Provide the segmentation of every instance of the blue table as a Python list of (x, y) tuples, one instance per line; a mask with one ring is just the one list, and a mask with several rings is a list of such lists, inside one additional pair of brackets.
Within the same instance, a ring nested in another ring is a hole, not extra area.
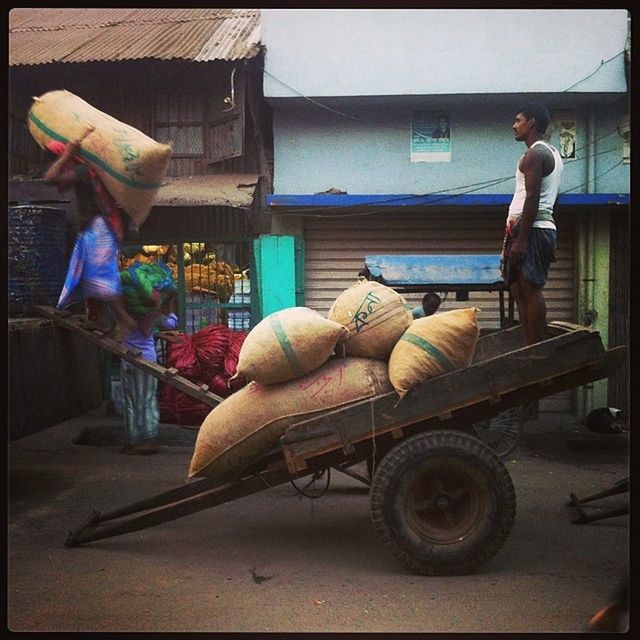
[(456, 292), (456, 300), (466, 300), (470, 291), (498, 291), (500, 308), (500, 327), (504, 328), (514, 324), (514, 305), (510, 295), (508, 303), (508, 319), (505, 315), (504, 293), (509, 291), (503, 280), (500, 270), (500, 254), (466, 254), (444, 255), (435, 254), (431, 255), (374, 255), (366, 256), (364, 273), (365, 277), (382, 283), (400, 292)]

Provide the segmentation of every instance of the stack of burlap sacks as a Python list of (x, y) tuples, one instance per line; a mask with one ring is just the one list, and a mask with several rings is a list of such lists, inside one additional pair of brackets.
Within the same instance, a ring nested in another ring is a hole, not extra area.
[(212, 410), (200, 428), (189, 470), (189, 477), (204, 476), (224, 482), (238, 479), (247, 468), (277, 446), (279, 439), (292, 424), (357, 401), (396, 391), (401, 399), (413, 388), (428, 379), (470, 364), (479, 334), (475, 308), (458, 309), (414, 320), (411, 311), (402, 296), (392, 289), (376, 282), (360, 280), (336, 299), (326, 319), (316, 311), (303, 307), (294, 307), (276, 312), (265, 318), (248, 333), (240, 352), (236, 373), (252, 381)]

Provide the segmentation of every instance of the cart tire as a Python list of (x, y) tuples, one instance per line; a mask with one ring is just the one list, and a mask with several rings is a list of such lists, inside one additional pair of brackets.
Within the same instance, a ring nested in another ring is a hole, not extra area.
[(373, 478), (370, 493), (372, 522), (384, 543), (398, 560), (417, 573), (427, 575), (460, 575), (474, 573), (479, 566), (493, 557), (506, 541), (515, 519), (516, 499), (514, 487), (506, 466), (490, 448), (473, 436), (453, 431), (436, 431), (418, 434), (399, 443), (384, 457)]
[(488, 420), (473, 425), (474, 430), (477, 437), (494, 451), (499, 457), (505, 457), (513, 451), (518, 442), (524, 426), (523, 414), (521, 407), (516, 407), (505, 411)]

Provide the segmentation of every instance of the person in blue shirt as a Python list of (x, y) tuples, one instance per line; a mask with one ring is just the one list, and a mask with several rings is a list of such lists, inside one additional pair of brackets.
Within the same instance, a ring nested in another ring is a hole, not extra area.
[(76, 194), (75, 214), (78, 231), (67, 274), (57, 305), (60, 310), (85, 301), (88, 313), (87, 328), (94, 328), (106, 334), (111, 330), (111, 316), (115, 317), (121, 332), (134, 331), (136, 324), (127, 311), (122, 295), (122, 289), (118, 272), (118, 252), (129, 227), (129, 219), (118, 207), (100, 179), (96, 171), (87, 164), (80, 154), (82, 140), (93, 132), (91, 127), (83, 135), (67, 144), (55, 140), (46, 145), (46, 156), (54, 160), (43, 175), (45, 183), (57, 186), (59, 192), (63, 193), (73, 188)]
[(441, 299), (439, 295), (433, 292), (428, 292), (423, 297), (420, 305), (412, 308), (412, 315), (414, 319), (431, 316), (437, 311), (441, 303)]
[[(159, 449), (157, 441), (159, 433), (159, 410), (157, 398), (158, 379), (126, 360), (121, 359), (121, 381), (124, 399), (124, 418), (127, 443), (120, 452), (132, 455), (148, 455), (157, 453)], [(156, 329), (175, 330), (178, 326), (178, 318), (174, 311), (175, 301), (175, 283), (163, 283), (157, 291), (162, 296), (154, 296), (158, 303), (156, 312), (146, 314), (142, 317), (132, 313), (133, 317), (138, 320), (138, 328), (122, 337), (122, 344), (128, 349), (139, 353), (141, 357), (152, 362), (157, 362), (154, 334)]]

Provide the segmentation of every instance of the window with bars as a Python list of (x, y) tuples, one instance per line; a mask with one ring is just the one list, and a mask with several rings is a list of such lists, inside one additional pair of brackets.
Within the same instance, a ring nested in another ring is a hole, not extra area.
[(245, 112), (246, 76), (231, 69), (230, 75), (221, 74), (210, 81), (206, 91), (198, 92), (163, 92), (157, 95), (155, 110), (155, 139), (172, 145), (174, 157), (204, 158), (209, 165), (242, 156), (245, 151)]
[(205, 153), (204, 139), (205, 125), (205, 115), (204, 100), (201, 94), (186, 93), (164, 94), (157, 95), (156, 102), (155, 125), (155, 138), (160, 142), (171, 144), (174, 157), (203, 157)]
[(213, 239), (206, 242), (183, 242), (167, 245), (141, 245), (126, 241), (119, 259), (119, 269), (124, 270), (136, 263), (164, 262), (170, 269), (178, 288), (178, 305), (177, 309), (181, 330), (191, 334), (211, 324), (224, 324), (234, 331), (248, 331), (251, 327), (252, 302), (250, 273), (253, 262), (251, 241), (245, 239), (236, 241)]

